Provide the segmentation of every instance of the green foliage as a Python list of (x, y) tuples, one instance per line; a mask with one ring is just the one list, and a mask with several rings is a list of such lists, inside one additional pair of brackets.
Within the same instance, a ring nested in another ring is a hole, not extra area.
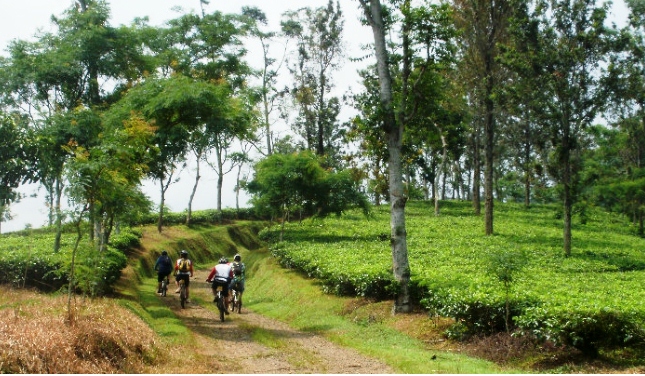
[(58, 289), (66, 283), (66, 279), (58, 273), (62, 269), (64, 261), (61, 254), (54, 254), (52, 251), (53, 237), (21, 236), (11, 236), (3, 235), (0, 256), (0, 267), (3, 271), (0, 275), (0, 283), (13, 285), (35, 287), (42, 290), (49, 291)]
[(589, 356), (597, 356), (600, 350), (612, 350), (632, 346), (642, 346), (645, 341), (645, 331), (642, 326), (645, 318), (643, 312), (626, 311), (624, 306), (611, 309), (607, 307), (591, 311), (585, 311), (571, 310), (567, 305), (558, 307), (530, 307), (525, 310), (522, 315), (517, 317), (517, 323), (525, 332), (534, 335), (541, 340), (549, 340), (555, 343), (573, 346)]
[(110, 240), (110, 245), (114, 248), (123, 252), (127, 251), (128, 249), (136, 247), (140, 245), (140, 239), (142, 236), (141, 230), (128, 228), (112, 236)]
[[(191, 225), (215, 224), (235, 220), (263, 220), (264, 218), (257, 215), (256, 211), (252, 208), (245, 208), (235, 209), (229, 208), (220, 210), (212, 209), (203, 210), (191, 212)], [(163, 219), (163, 226), (186, 224), (186, 220), (187, 212), (166, 212)], [(148, 213), (130, 221), (129, 224), (133, 226), (140, 225), (155, 224), (158, 220), (158, 213)]]
[[(32, 173), (29, 168), (34, 158), (31, 145), (27, 142), (28, 138), (28, 130), (18, 116), (9, 117), (0, 112), (0, 209), (19, 199), (20, 196), (17, 190), (19, 184), (29, 180)], [(0, 222), (5, 219), (0, 217)]]
[(257, 163), (255, 167), (254, 180), (249, 183), (246, 188), (253, 196), (250, 202), (259, 213), (282, 217), (298, 211), (307, 216), (314, 215), (324, 217), (330, 214), (340, 215), (344, 211), (353, 206), (357, 206), (363, 209), (364, 213), (368, 213), (369, 207), (367, 199), (358, 189), (358, 184), (352, 177), (350, 171), (332, 172), (325, 169), (318, 157), (310, 152), (305, 151), (297, 154), (274, 154)]
[[(120, 251), (111, 247), (107, 247), (105, 251), (99, 252), (91, 245), (86, 243), (79, 248), (75, 265), (74, 284), (77, 290), (91, 296), (100, 296), (112, 292), (114, 283), (120, 278), (122, 269), (127, 265), (127, 257)], [(68, 274), (71, 266), (67, 258), (65, 266), (62, 270)]]
[[(0, 283), (6, 283), (18, 286), (30, 286), (45, 291), (54, 291), (68, 286), (71, 264), (71, 256), (76, 236), (73, 232), (67, 232), (63, 234), (60, 252), (53, 252), (54, 233), (42, 232), (3, 235), (0, 247), (0, 267), (4, 271), (0, 277)], [(141, 235), (140, 231), (127, 228), (121, 230), (120, 234), (113, 236), (112, 243), (103, 251), (98, 251), (95, 246), (87, 242), (81, 241), (75, 264), (75, 287), (80, 292), (94, 296), (103, 295), (112, 291), (114, 283), (120, 278), (121, 272), (126, 265), (127, 259), (124, 253), (129, 247), (138, 245)]]
[[(536, 205), (528, 210), (523, 204), (496, 203), (496, 236), (483, 237), (481, 233), (481, 218), (474, 215), (469, 202), (443, 201), (441, 215), (435, 217), (432, 203), (409, 201), (406, 207), (406, 220), (413, 289), (418, 292), (420, 302), (430, 313), (454, 318), (460, 327), (454, 328), (452, 335), (463, 337), (478, 333), (492, 333), (506, 329), (507, 306), (512, 326), (537, 337), (571, 345), (592, 353), (594, 347), (602, 350), (621, 345), (643, 344), (640, 332), (645, 324), (645, 291), (639, 287), (645, 277), (645, 240), (633, 236), (633, 229), (627, 219), (603, 212), (591, 206), (586, 209), (584, 226), (579, 217), (574, 217), (573, 226), (574, 247), (571, 257), (561, 255), (561, 222), (553, 217), (558, 205)], [(388, 297), (396, 288), (392, 279), (390, 245), (378, 235), (388, 233), (389, 213), (385, 208), (376, 208), (372, 217), (366, 219), (354, 211), (341, 217), (287, 224), (282, 242), (272, 243), (271, 250), (283, 265), (295, 268), (317, 279), (327, 291), (381, 298)], [(278, 239), (276, 228), (267, 228), (259, 235), (268, 242)]]

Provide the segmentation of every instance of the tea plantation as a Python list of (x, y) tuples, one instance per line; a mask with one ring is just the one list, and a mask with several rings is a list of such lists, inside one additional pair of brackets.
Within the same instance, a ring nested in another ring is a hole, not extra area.
[[(590, 355), (625, 347), (640, 348), (645, 342), (645, 288), (645, 240), (636, 236), (631, 223), (623, 217), (597, 210), (587, 211), (584, 220), (574, 216), (572, 255), (565, 258), (562, 245), (562, 225), (558, 206), (537, 206), (527, 209), (518, 204), (495, 204), (495, 236), (484, 236), (483, 216), (475, 216), (469, 202), (442, 201), (440, 215), (435, 217), (433, 204), (428, 202), (409, 202), (406, 211), (408, 251), (415, 294), (419, 304), (431, 314), (454, 318), (456, 323), (448, 334), (457, 337), (508, 330), (561, 344), (571, 345)], [(376, 298), (390, 298), (396, 289), (392, 279), (389, 237), (389, 209), (385, 206), (375, 209), (368, 219), (358, 212), (351, 212), (339, 218), (293, 222), (287, 225), (282, 242), (278, 242), (280, 226), (265, 229), (261, 234), (283, 265), (301, 270), (311, 277), (319, 279), (326, 290), (339, 294), (354, 294)]]

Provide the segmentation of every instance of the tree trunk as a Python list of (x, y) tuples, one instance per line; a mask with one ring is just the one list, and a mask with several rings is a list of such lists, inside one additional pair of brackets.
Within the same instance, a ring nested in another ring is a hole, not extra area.
[(162, 231), (163, 223), (163, 219), (165, 203), (165, 194), (168, 188), (172, 181), (173, 173), (172, 171), (168, 177), (165, 183), (162, 176), (159, 180), (160, 184), (160, 191), (161, 195), (159, 207), (159, 211), (157, 227), (159, 233), (163, 232)]
[(55, 195), (55, 222), (56, 232), (54, 242), (54, 253), (57, 253), (60, 249), (61, 245), (62, 231), (62, 226), (63, 216), (61, 206), (61, 202), (63, 191), (63, 184), (61, 179), (56, 179), (55, 186), (55, 191), (51, 192)]
[(235, 194), (236, 210), (239, 214), (239, 198), (241, 187), (241, 183), (240, 179), (242, 167), (242, 163), (238, 166), (238, 170), (236, 178)]
[(317, 120), (317, 139), (316, 154), (320, 156), (324, 156), (324, 132), (325, 128), (324, 113), (325, 113), (324, 106), (325, 106), (324, 97), (326, 82), (325, 71), (321, 68), (319, 79), (319, 85), (320, 83), (318, 106), (319, 106)]
[[(435, 126), (439, 133), (442, 144), (442, 159), (441, 164), (440, 171), (445, 171), (448, 156), (447, 153), (447, 147), (448, 145), (445, 137), (442, 131), (442, 129), (439, 125), (435, 124)], [(435, 192), (435, 216), (438, 216), (440, 214), (439, 205), (439, 197), (438, 192)], [(436, 182), (434, 187), (438, 187), (440, 174), (437, 174)], [(444, 175), (444, 182), (443, 187), (444, 193), (442, 193), (442, 198), (445, 193), (445, 173)]]
[(524, 161), (523, 161), (525, 176), (525, 193), (524, 204), (525, 208), (529, 208), (531, 202), (530, 200), (531, 188), (531, 138), (532, 134), (530, 126), (530, 119), (527, 117), (525, 130), (524, 135)]
[(562, 178), (563, 184), (563, 200), (564, 204), (563, 223), (563, 247), (566, 258), (571, 255), (571, 244), (572, 238), (571, 229), (572, 213), (573, 199), (571, 189), (571, 185), (572, 176), (571, 171), (570, 128), (568, 123), (563, 127), (562, 146), (562, 152), (563, 174)]
[(189, 199), (187, 211), (186, 223), (187, 225), (191, 223), (192, 211), (192, 204), (198, 185), (199, 181), (201, 177), (200, 172), (200, 165), (201, 153), (196, 154), (196, 176), (194, 185)]
[(165, 194), (164, 183), (162, 179), (160, 179), (160, 199), (159, 210), (157, 227), (158, 233), (161, 233), (162, 231), (163, 216), (165, 200)]
[(481, 180), (481, 163), (480, 158), (479, 121), (475, 121), (475, 126), (473, 138), (473, 181), (472, 192), (473, 196), (472, 199), (473, 207), (475, 215), (481, 215), (481, 198), (480, 194)]
[(407, 238), (405, 220), (405, 212), (406, 198), (403, 191), (402, 175), (401, 150), (403, 130), (403, 125), (397, 122), (393, 107), (392, 84), (389, 68), (389, 58), (385, 41), (385, 31), (383, 19), (381, 12), (381, 4), (379, 0), (359, 0), (362, 6), (366, 17), (373, 31), (380, 89), (380, 100), (383, 111), (384, 121), (384, 126), (388, 141), (389, 161), (388, 169), (389, 173), (389, 182), (391, 213), (391, 241), (394, 278), (399, 284), (399, 290), (395, 301), (394, 312), (411, 312), (410, 293), (409, 289), (410, 277), (410, 270), (407, 252)]
[(487, 64), (486, 71), (488, 75), (485, 102), (486, 114), (484, 131), (485, 143), (485, 184), (484, 188), (485, 200), (485, 235), (493, 235), (493, 209), (494, 203), (493, 199), (494, 159), (493, 151), (494, 147), (494, 103), (492, 97), (493, 93), (492, 70), (492, 56), (486, 56), (491, 60)]

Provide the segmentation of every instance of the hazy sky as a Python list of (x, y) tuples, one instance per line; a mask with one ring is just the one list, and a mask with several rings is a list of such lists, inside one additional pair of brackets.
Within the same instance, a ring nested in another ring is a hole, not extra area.
[[(64, 10), (73, 4), (73, 0), (0, 0), (0, 54), (6, 55), (6, 47), (12, 39), (33, 39), (39, 30), (52, 31), (51, 15), (61, 15)], [(180, 7), (186, 12), (192, 11), (200, 12), (200, 0), (110, 0), (112, 15), (110, 23), (114, 26), (129, 24), (137, 17), (148, 16), (150, 25), (160, 25), (182, 14), (175, 8)], [(217, 10), (226, 13), (239, 13), (243, 6), (256, 6), (265, 12), (269, 21), (268, 30), (278, 30), (280, 18), (285, 11), (305, 7), (318, 8), (326, 5), (328, 0), (300, 0), (296, 1), (254, 0), (211, 0), (206, 9), (211, 12)], [(20, 203), (12, 205), (13, 220), (2, 224), (2, 233), (23, 229), (27, 223), (37, 228), (46, 223), (45, 191), (34, 185), (22, 188), (23, 192), (31, 197), (23, 199)], [(341, 0), (340, 4), (345, 17), (345, 28), (344, 39), (348, 57), (361, 56), (360, 47), (371, 42), (371, 30), (359, 23), (358, 0)], [(170, 186), (167, 196), (167, 203), (172, 211), (184, 211), (187, 207), (188, 199), (195, 178), (194, 167), (189, 165), (181, 174), (180, 182)], [(216, 178), (209, 166), (202, 165), (202, 178), (193, 205), (193, 210), (216, 208)], [(358, 77), (355, 72), (363, 63), (347, 62), (340, 72), (334, 74), (337, 85), (336, 95), (341, 95), (351, 87), (358, 87)], [(235, 207), (235, 198), (233, 192), (235, 176), (231, 173), (224, 178), (223, 198), (222, 207)], [(619, 23), (625, 22), (627, 15), (623, 0), (616, 0), (612, 19)], [(260, 45), (251, 43), (247, 46), (249, 50), (250, 62), (261, 62)], [(153, 201), (158, 202), (159, 190), (156, 184), (148, 182), (144, 185), (144, 190)], [(242, 194), (240, 205), (244, 207), (248, 198)], [(276, 48), (273, 57), (277, 57), (281, 50)]]
[[(73, 4), (73, 0), (32, 0), (26, 1), (0, 0), (0, 54), (7, 56), (6, 47), (11, 40), (20, 39), (33, 40), (39, 30), (52, 31), (51, 20), (52, 15), (60, 16), (64, 10)], [(148, 16), (150, 25), (161, 25), (185, 12), (201, 12), (199, 0), (109, 0), (112, 15), (110, 25), (130, 24), (136, 17)], [(327, 4), (327, 0), (276, 1), (268, 0), (231, 0), (227, 1), (211, 0), (205, 9), (212, 12), (216, 10), (226, 13), (239, 13), (243, 6), (256, 6), (265, 12), (270, 23), (265, 30), (278, 30), (281, 16), (285, 11), (305, 7), (318, 8)], [(2, 224), (2, 233), (23, 229), (27, 223), (38, 228), (46, 223), (45, 190), (35, 185), (30, 185), (20, 190), (29, 196), (10, 208), (15, 219)], [(369, 28), (361, 26), (358, 20), (358, 1), (343, 0), (340, 5), (345, 17), (345, 40), (348, 50), (358, 51), (362, 43), (368, 43), (372, 33)], [(186, 209), (195, 178), (194, 163), (181, 172), (179, 183), (171, 185), (166, 196), (166, 203), (172, 211), (182, 211)], [(202, 163), (201, 170), (201, 177), (192, 210), (216, 208), (216, 176), (210, 167)], [(336, 75), (339, 83), (336, 95), (341, 95), (351, 86), (356, 86), (359, 77), (355, 74), (358, 64), (348, 63)], [(233, 192), (235, 176), (233, 171), (224, 177), (223, 198), (222, 207), (235, 207), (235, 196)], [(160, 194), (158, 184), (149, 181), (144, 183), (144, 191), (153, 201), (158, 203)], [(251, 65), (255, 62), (261, 64), (261, 50), (259, 42), (255, 45), (251, 42), (248, 46)], [(248, 198), (243, 192), (240, 199), (240, 206), (246, 207)], [(273, 57), (277, 57), (283, 48), (276, 48)]]

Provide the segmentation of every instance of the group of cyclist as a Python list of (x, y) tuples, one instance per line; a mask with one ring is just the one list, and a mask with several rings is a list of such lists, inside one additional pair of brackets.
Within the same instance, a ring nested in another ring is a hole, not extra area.
[[(218, 264), (213, 267), (206, 281), (210, 283), (214, 294), (217, 286), (222, 286), (227, 309), (224, 313), (229, 314), (228, 309), (230, 302), (230, 291), (235, 290), (241, 294), (245, 288), (245, 265), (242, 263), (240, 254), (235, 254), (233, 262), (229, 262), (225, 257), (220, 258)], [(174, 272), (177, 289), (174, 293), (179, 293), (179, 281), (183, 279), (186, 287), (186, 294), (187, 300), (190, 296), (190, 280), (194, 275), (193, 263), (188, 257), (188, 253), (185, 249), (180, 252), (180, 258), (173, 263), (169, 256), (167, 251), (163, 250), (156, 262), (154, 268), (157, 272), (158, 285), (156, 293), (161, 294), (161, 286), (164, 279), (168, 278), (170, 274)]]

